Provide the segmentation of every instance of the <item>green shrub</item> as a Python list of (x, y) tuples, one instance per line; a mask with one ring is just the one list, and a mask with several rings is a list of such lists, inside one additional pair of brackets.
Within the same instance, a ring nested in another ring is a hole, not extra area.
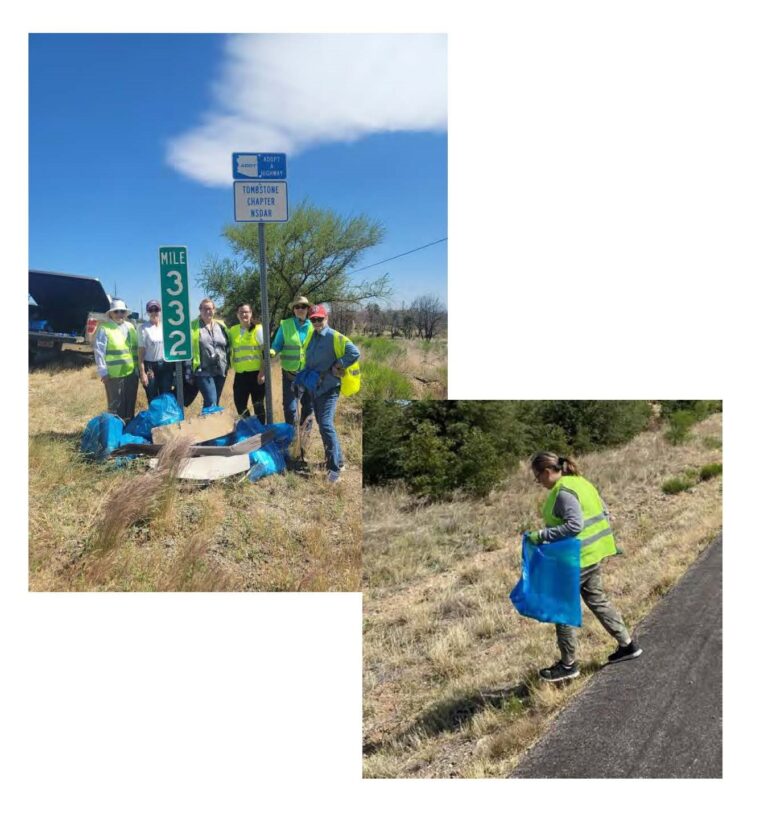
[(652, 415), (650, 403), (643, 400), (534, 400), (519, 403), (518, 415), (527, 425), (536, 449), (550, 449), (561, 453), (572, 452), (576, 454), (625, 443), (647, 427)]
[(365, 399), (410, 399), (413, 395), (412, 384), (406, 376), (378, 362), (367, 359), (361, 366), (362, 378), (361, 388)]
[(722, 463), (711, 463), (702, 467), (699, 472), (699, 476), (702, 481), (705, 481), (722, 474)]
[(660, 400), (661, 412), (662, 417), (667, 419), (674, 413), (681, 411), (686, 411), (691, 412), (696, 416), (696, 421), (700, 421), (709, 415), (716, 412), (722, 412), (722, 400)]
[(695, 484), (688, 479), (676, 477), (668, 480), (662, 484), (662, 491), (666, 494), (675, 494), (689, 489)]
[(722, 438), (715, 436), (706, 436), (703, 440), (703, 444), (706, 449), (722, 449)]
[(681, 444), (687, 440), (690, 434), (690, 430), (697, 420), (696, 414), (692, 411), (686, 410), (679, 410), (669, 415), (669, 427), (665, 434), (665, 438), (673, 445), (677, 445)]
[(401, 345), (398, 345), (397, 341), (384, 337), (356, 337), (352, 340), (362, 351), (362, 355), (363, 363), (376, 362), (391, 362), (395, 359), (402, 357), (406, 354), (406, 348)]

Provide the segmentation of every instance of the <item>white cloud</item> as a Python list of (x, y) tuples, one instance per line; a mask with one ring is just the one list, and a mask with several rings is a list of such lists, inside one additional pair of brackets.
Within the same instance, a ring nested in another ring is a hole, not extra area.
[(166, 159), (178, 171), (209, 186), (231, 185), (231, 153), (241, 151), (284, 152), (294, 156), (310, 147), (324, 143), (355, 140), (370, 134), (397, 131), (444, 131), (447, 122), (446, 35), (434, 34), (286, 34), (282, 35), (238, 35), (227, 38), (223, 71), (213, 86), (214, 108), (204, 114), (203, 123), (169, 142)]

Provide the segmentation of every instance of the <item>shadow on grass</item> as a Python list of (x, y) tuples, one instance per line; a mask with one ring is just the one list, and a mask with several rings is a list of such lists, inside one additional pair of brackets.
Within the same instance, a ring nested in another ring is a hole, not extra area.
[[(533, 668), (525, 674), (522, 681), (516, 684), (481, 690), (466, 695), (453, 697), (436, 702), (419, 715), (410, 726), (396, 735), (396, 739), (407, 739), (410, 735), (436, 736), (441, 733), (457, 731), (476, 715), (488, 709), (507, 710), (512, 717), (525, 712), (535, 703), (533, 693), (534, 689), (544, 683), (539, 678), (538, 669)], [(603, 666), (599, 661), (591, 660), (580, 665), (581, 677), (589, 677)], [(384, 746), (384, 740), (364, 742), (363, 752), (365, 756), (374, 754)]]
[(51, 431), (46, 431), (30, 435), (31, 440), (42, 442), (58, 442), (70, 445), (74, 445), (78, 452), (82, 436), (82, 431), (76, 431), (68, 433), (64, 433)]
[(81, 351), (65, 349), (60, 352), (44, 350), (38, 352), (34, 360), (29, 360), (29, 372), (47, 371), (53, 374), (66, 370), (77, 370), (94, 365), (93, 350)]
[[(487, 709), (504, 709), (521, 710), (528, 704), (531, 694), (532, 684), (537, 678), (537, 673), (534, 669), (518, 684), (480, 690), (473, 693), (440, 700), (432, 705), (416, 718), (410, 726), (398, 734), (397, 738), (402, 739), (415, 734), (435, 736), (443, 732), (456, 731), (476, 715)], [(382, 741), (363, 743), (363, 755), (375, 754), (383, 745)]]

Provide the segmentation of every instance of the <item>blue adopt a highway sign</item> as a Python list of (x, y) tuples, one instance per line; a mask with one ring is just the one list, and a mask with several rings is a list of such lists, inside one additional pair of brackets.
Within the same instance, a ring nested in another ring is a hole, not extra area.
[(282, 153), (233, 153), (233, 178), (237, 180), (260, 179), (283, 179), (287, 178), (286, 159), (286, 154)]

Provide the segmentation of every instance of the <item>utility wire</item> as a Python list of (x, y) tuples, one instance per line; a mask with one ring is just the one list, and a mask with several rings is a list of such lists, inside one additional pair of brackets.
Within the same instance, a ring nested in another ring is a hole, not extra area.
[(354, 273), (368, 269), (415, 252), (428, 247), (447, 241), (447, 237), (435, 241), (424, 245), (375, 263), (365, 267), (350, 270), (350, 272), (354, 272)]

